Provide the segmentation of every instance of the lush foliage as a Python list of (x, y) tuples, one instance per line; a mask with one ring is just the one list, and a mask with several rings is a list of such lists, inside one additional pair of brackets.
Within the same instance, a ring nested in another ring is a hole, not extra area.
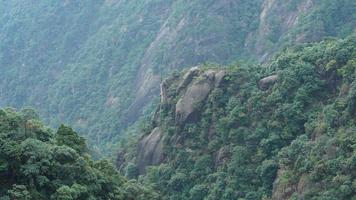
[(33, 111), (29, 109), (25, 109), (20, 114), (11, 109), (0, 109), (0, 199), (3, 200), (72, 200), (103, 199), (111, 200), (158, 199), (156, 194), (132, 181), (128, 181), (119, 175), (114, 166), (109, 162), (104, 160), (100, 161), (93, 161), (87, 153), (84, 139), (78, 135), (70, 128), (62, 125), (56, 133), (42, 125)]
[[(144, 113), (149, 113), (150, 109), (145, 110), (141, 109), (151, 102), (152, 97), (158, 94), (160, 76), (175, 69), (192, 66), (205, 62), (228, 63), (238, 59), (261, 58), (271, 54), (281, 46), (295, 42), (320, 40), (325, 36), (337, 36), (344, 37), (355, 29), (354, 0), (317, 0), (309, 7), (311, 0), (279, 0), (275, 1), (247, 0), (234, 1), (230, 0), (148, 0), (144, 1), (130, 0), (95, 0), (67, 1), (50, 0), (44, 1), (0, 0), (0, 106), (10, 106), (18, 108), (25, 106), (35, 107), (47, 123), (54, 127), (65, 121), (87, 137), (91, 148), (110, 150), (112, 141), (118, 141), (118, 136), (122, 130)], [(301, 19), (298, 24), (295, 19)]]
[[(355, 0), (113, 0), (45, 0), (0, 0), (0, 107), (10, 106), (20, 110), (0, 109), (0, 200), (45, 199), (62, 200), (103, 199), (236, 200), (273, 199), (354, 200), (356, 195), (356, 145), (356, 71), (355, 35), (356, 25)], [(181, 94), (178, 88), (182, 72), (173, 73), (167, 93), (170, 98), (154, 115), (160, 117), (152, 123), (133, 124), (141, 117), (153, 114), (153, 100), (158, 94), (161, 80), (173, 71), (202, 64), (206, 69), (223, 70), (228, 74), (220, 86), (215, 88), (204, 101), (195, 105), (197, 122), (177, 124), (175, 109)], [(164, 162), (157, 166), (147, 168), (146, 174), (141, 174), (136, 155), (140, 133), (149, 134), (157, 125), (163, 136)], [(126, 177), (122, 177), (108, 160), (95, 161), (90, 157), (99, 152), (116, 156), (118, 145), (121, 151), (116, 164)], [(27, 106), (35, 107), (48, 125), (58, 128), (57, 132), (41, 124), (39, 115)], [(277, 79), (262, 87), (259, 80), (272, 75)], [(71, 124), (74, 129), (60, 123)], [(241, 63), (229, 64), (240, 59)], [(123, 133), (131, 136), (126, 138)]]
[[(185, 124), (183, 128), (175, 124), (175, 104), (179, 97), (162, 110), (159, 125), (164, 131), (165, 149), (165, 162), (159, 166), (147, 168), (147, 173), (138, 179), (144, 183), (150, 185), (162, 194), (164, 199), (178, 200), (187, 199), (195, 200), (270, 199), (314, 199), (347, 200), (355, 197), (356, 158), (356, 39), (354, 36), (344, 40), (331, 39), (318, 44), (311, 44), (287, 49), (278, 55), (271, 64), (264, 67), (239, 64), (233, 65), (226, 69), (229, 73), (223, 86), (211, 92), (205, 103), (200, 105), (201, 117), (197, 123)], [(261, 90), (258, 86), (259, 79), (274, 74), (278, 75), (277, 82), (266, 90)], [(176, 96), (176, 84), (172, 83), (169, 95)], [(128, 160), (135, 158), (128, 156)]]

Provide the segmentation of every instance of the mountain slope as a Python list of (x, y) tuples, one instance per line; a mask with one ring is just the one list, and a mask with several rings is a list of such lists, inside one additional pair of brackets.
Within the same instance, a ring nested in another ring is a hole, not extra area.
[(60, 122), (67, 122), (80, 132), (85, 134), (92, 146), (104, 149), (129, 125), (145, 113), (150, 112), (150, 108), (144, 109), (160, 91), (158, 86), (162, 76), (174, 70), (197, 65), (206, 62), (213, 62), (227, 64), (238, 59), (267, 61), (279, 47), (296, 42), (317, 41), (326, 36), (343, 37), (355, 31), (355, 6), (352, 0), (305, 0), (301, 1), (291, 0), (241, 0), (237, 1), (227, 0), (190, 1), (186, 0), (153, 0), (141, 1), (123, 0), (79, 1), (54, 1), (38, 2), (33, 0), (25, 2), (18, 0), (9, 2), (2, 0), (0, 6), (0, 105), (17, 107), (30, 106), (37, 108), (46, 121), (53, 126), (57, 126)]
[(224, 68), (220, 66), (203, 66), (189, 70), (183, 74), (177, 74), (164, 81), (161, 86), (161, 102), (151, 123), (143, 132), (142, 138), (131, 146), (124, 145), (118, 157), (118, 165), (131, 179), (141, 173), (139, 180), (160, 192), (164, 199), (224, 200), (241, 199), (272, 199), (276, 200), (295, 199), (351, 199), (355, 197), (356, 110), (356, 37), (352, 36), (344, 40), (329, 40), (318, 43), (288, 48), (277, 56), (271, 63), (264, 67), (253, 65), (234, 65)]

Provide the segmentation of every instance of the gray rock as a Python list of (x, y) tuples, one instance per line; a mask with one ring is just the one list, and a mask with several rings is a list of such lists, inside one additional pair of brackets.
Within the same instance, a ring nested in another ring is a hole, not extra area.
[(177, 124), (181, 125), (187, 122), (194, 122), (194, 121), (197, 117), (196, 115), (197, 105), (205, 100), (209, 94), (214, 88), (215, 84), (214, 82), (215, 76), (213, 71), (208, 71), (201, 75), (196, 78), (188, 87), (183, 95), (179, 100), (176, 105), (176, 120)]
[(182, 80), (179, 85), (178, 89), (182, 94), (176, 105), (176, 122), (178, 125), (182, 125), (186, 123), (191, 123), (197, 120), (198, 116), (198, 105), (204, 101), (208, 96), (211, 91), (220, 86), (227, 74), (226, 71), (218, 70), (211, 70), (203, 71), (196, 67), (194, 67), (185, 74)]
[(216, 88), (220, 86), (224, 79), (227, 75), (227, 72), (225, 71), (218, 71), (215, 75), (215, 86)]
[(267, 90), (277, 81), (278, 77), (277, 75), (273, 75), (266, 77), (260, 80), (259, 83), (259, 88), (262, 90)]
[(166, 104), (168, 99), (167, 95), (168, 89), (168, 87), (167, 80), (166, 80), (162, 82), (160, 86), (160, 90), (161, 104)]
[(188, 86), (192, 81), (195, 76), (199, 75), (199, 73), (200, 71), (198, 66), (191, 68), (183, 77), (178, 86), (177, 91), (179, 91)]
[(139, 143), (138, 149), (138, 153), (136, 162), (138, 166), (139, 172), (141, 174), (145, 173), (145, 169), (147, 166), (151, 166), (158, 165), (163, 161), (163, 136), (160, 128), (156, 127), (157, 128), (154, 128), (150, 134), (142, 138)]
[(224, 147), (222, 147), (218, 150), (219, 151), (215, 153), (214, 158), (214, 163), (215, 167), (216, 167), (222, 164), (222, 162), (223, 164), (225, 160), (228, 159), (229, 155), (228, 149)]
[[(180, 81), (177, 88), (177, 93), (180, 97), (175, 106), (175, 118), (177, 125), (181, 126), (182, 125), (193, 122), (199, 119), (199, 108), (198, 106), (206, 100), (211, 91), (220, 86), (221, 83), (227, 74), (225, 71), (217, 70), (209, 70), (205, 71), (201, 70), (196, 66), (188, 71)], [(159, 128), (159, 117), (162, 107), (160, 107), (156, 112), (153, 121), (153, 125), (156, 126), (149, 135), (143, 136), (138, 145), (138, 151), (136, 163), (140, 174), (145, 173), (145, 168), (148, 166), (160, 165), (164, 161), (163, 146), (164, 135), (161, 128)], [(171, 80), (165, 80), (161, 85), (161, 106), (171, 103), (173, 97), (169, 97), (168, 92), (171, 86)], [(176, 138), (174, 143), (178, 145), (182, 139), (181, 137)], [(222, 157), (224, 156), (220, 155), (218, 156)], [(218, 158), (220, 161), (222, 158)]]

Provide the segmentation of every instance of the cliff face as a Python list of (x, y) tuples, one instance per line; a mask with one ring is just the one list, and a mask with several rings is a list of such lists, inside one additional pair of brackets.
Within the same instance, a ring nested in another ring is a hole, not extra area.
[[(170, 15), (162, 25), (156, 37), (145, 51), (136, 80), (136, 92), (131, 108), (137, 111), (145, 105), (149, 99), (158, 94), (158, 87), (161, 75), (174, 69), (179, 69), (197, 65), (203, 62), (214, 62), (222, 64), (226, 64), (237, 59), (252, 59), (259, 62), (267, 62), (274, 54), (279, 49), (285, 45), (319, 41), (326, 36), (335, 36), (336, 30), (328, 32), (326, 27), (337, 27), (336, 23), (327, 24), (321, 17), (329, 9), (339, 9), (339, 11), (351, 14), (353, 5), (349, 2), (327, 3), (316, 0), (304, 0), (300, 1), (292, 0), (269, 0), (235, 1), (227, 1), (195, 2), (186, 2), (185, 10), (176, 15)], [(351, 28), (349, 33), (355, 31), (355, 24), (352, 25), (352, 16), (347, 22)], [(193, 34), (196, 29), (202, 30), (198, 35)], [(155, 70), (160, 72), (155, 74)], [(344, 4), (339, 6), (336, 4)]]
[(142, 138), (139, 143), (138, 146), (137, 164), (138, 168), (140, 174), (143, 174), (145, 171), (145, 167), (149, 166), (158, 165), (163, 161), (163, 141), (164, 139), (161, 131), (159, 127), (155, 127), (150, 134)]
[[(194, 67), (186, 72), (182, 77), (178, 77), (165, 80), (161, 85), (161, 103), (153, 121), (155, 126), (150, 134), (142, 137), (138, 145), (138, 152), (136, 161), (140, 173), (144, 173), (147, 166), (160, 165), (164, 160), (163, 146), (164, 136), (162, 129), (165, 125), (160, 122), (165, 116), (164, 112), (169, 112), (168, 109), (174, 109), (175, 123), (178, 129), (185, 126), (187, 124), (198, 122), (201, 118), (201, 112), (200, 105), (206, 102), (207, 98), (212, 91), (219, 88), (227, 74), (224, 70), (208, 70), (206, 71), (198, 67)], [(173, 140), (171, 145), (179, 145), (180, 139), (182, 139), (178, 137)]]
[[(259, 17), (259, 25), (256, 31), (249, 34), (249, 36), (252, 42), (247, 38), (246, 45), (251, 47), (253, 54), (259, 55), (261, 61), (271, 56), (276, 49), (278, 48), (282, 41), (288, 39), (294, 43), (298, 42), (302, 42), (317, 40), (318, 37), (322, 37), (322, 35), (316, 35), (315, 38), (307, 38), (303, 37), (304, 33), (300, 32), (293, 36), (292, 35), (294, 30), (303, 25), (301, 19), (309, 13), (313, 12), (314, 6), (315, 1), (311, 0), (304, 0), (300, 1), (290, 0), (285, 1), (279, 0), (267, 0), (263, 2), (261, 11)], [(271, 44), (275, 47), (271, 49)]]
[(330, 40), (317, 44), (302, 46), (284, 51), (277, 58), (266, 64), (261, 72), (261, 66), (234, 65), (229, 67), (213, 66), (205, 66), (195, 67), (180, 74), (175, 74), (161, 83), (161, 102), (153, 118), (150, 129), (138, 142), (137, 154), (132, 157), (127, 156), (126, 160), (135, 162), (142, 176), (140, 180), (149, 183), (162, 193), (164, 198), (176, 197), (178, 199), (185, 197), (195, 198), (197, 194), (202, 199), (271, 199), (275, 200), (290, 199), (348, 199), (356, 194), (352, 189), (355, 176), (354, 171), (355, 135), (356, 122), (355, 113), (355, 74), (355, 36), (344, 40)]

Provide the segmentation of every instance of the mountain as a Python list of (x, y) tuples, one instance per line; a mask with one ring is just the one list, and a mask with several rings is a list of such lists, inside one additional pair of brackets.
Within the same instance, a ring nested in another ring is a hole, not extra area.
[(86, 137), (92, 148), (106, 152), (112, 151), (110, 144), (115, 143), (126, 128), (143, 116), (152, 111), (152, 103), (159, 92), (159, 82), (173, 71), (209, 62), (223, 64), (228, 64), (239, 59), (255, 62), (268, 62), (280, 48), (291, 44), (318, 41), (330, 36), (344, 37), (355, 31), (355, 3), (351, 0), (205, 0), (192, 1), (186, 0), (101, 0), (75, 1), (71, 0), (57, 1), (14, 0), (10, 1), (0, 0), (0, 106), (12, 106), (18, 108), (29, 106), (36, 108), (47, 123), (54, 127), (63, 122), (71, 125)]
[(161, 83), (161, 100), (153, 118), (142, 131), (142, 137), (134, 143), (123, 145), (117, 159), (118, 168), (124, 171), (129, 178), (138, 178), (143, 183), (159, 192), (163, 199), (214, 200), (218, 199), (222, 200), (243, 199), (249, 200), (262, 199), (281, 200), (306, 199), (320, 200), (329, 199), (347, 200), (355, 198), (356, 155), (356, 40), (355, 35), (342, 40), (338, 39), (329, 39), (319, 43), (301, 45), (285, 49), (267, 64), (263, 65), (234, 64), (226, 67), (215, 65), (204, 65), (172, 75)]

